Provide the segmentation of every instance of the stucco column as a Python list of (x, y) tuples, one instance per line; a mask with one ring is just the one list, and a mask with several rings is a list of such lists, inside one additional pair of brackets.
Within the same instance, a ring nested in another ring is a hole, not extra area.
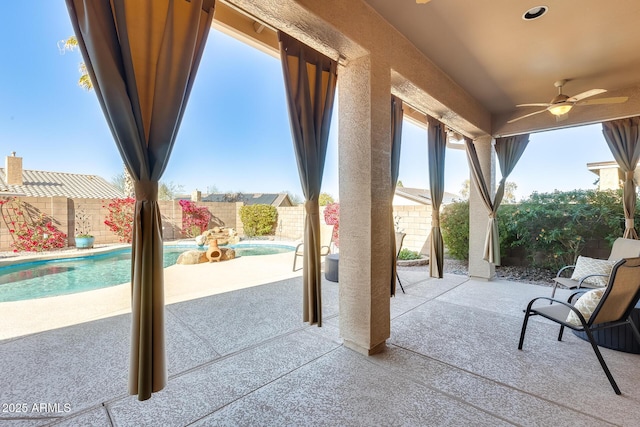
[(374, 354), (384, 349), (386, 340), (390, 335), (390, 284), (391, 266), (389, 261), (391, 228), (390, 167), (391, 140), (390, 133), (390, 70), (387, 64), (367, 56), (349, 62), (347, 66), (339, 69), (339, 151), (340, 227), (339, 294), (340, 332), (346, 346), (364, 354)]
[[(483, 259), (484, 253), (484, 247), (488, 222), (488, 213), (474, 184), (472, 182), (470, 186), (469, 201), (470, 220), (469, 229), (469, 276), (475, 278), (489, 280), (495, 277), (495, 266)], [(494, 154), (493, 143), (491, 136), (477, 138), (474, 143), (484, 176), (493, 198), (496, 186), (495, 176), (496, 168), (496, 158)], [(470, 174), (470, 180), (474, 179)]]

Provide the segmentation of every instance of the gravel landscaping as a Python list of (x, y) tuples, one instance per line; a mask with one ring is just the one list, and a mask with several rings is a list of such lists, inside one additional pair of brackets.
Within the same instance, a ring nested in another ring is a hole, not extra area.
[[(528, 267), (514, 266), (496, 266), (496, 277), (500, 279), (545, 286), (553, 286), (552, 278), (556, 276), (556, 271), (545, 269)], [(468, 275), (468, 262), (449, 258), (445, 258), (444, 265), (444, 272), (448, 274)], [(415, 270), (420, 269), (428, 271), (429, 265), (415, 266), (404, 266), (399, 264), (398, 269), (401, 271), (407, 269)]]

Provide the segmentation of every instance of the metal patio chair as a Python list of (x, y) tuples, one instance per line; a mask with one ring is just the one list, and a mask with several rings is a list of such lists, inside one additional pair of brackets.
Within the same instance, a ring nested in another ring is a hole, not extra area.
[[(577, 280), (561, 276), (566, 272), (570, 271), (576, 267), (576, 265), (570, 265), (561, 268), (553, 280), (554, 282), (551, 297), (555, 297), (556, 288), (559, 286), (570, 289), (589, 288), (595, 288), (602, 287), (598, 284), (590, 283), (588, 279), (597, 276), (603, 276), (598, 274), (593, 274), (578, 278)], [(629, 258), (640, 257), (640, 240), (621, 238), (617, 238), (612, 247), (611, 252), (608, 258), (609, 261), (617, 261), (624, 258)]]
[[(640, 333), (630, 317), (632, 311), (640, 298), (640, 258), (621, 259), (614, 266), (607, 286), (603, 291), (603, 295), (593, 310), (592, 314), (586, 319), (582, 312), (577, 308), (578, 302), (572, 303), (573, 299), (579, 294), (584, 294), (586, 290), (579, 291), (571, 295), (567, 302), (547, 297), (537, 297), (530, 301), (525, 311), (518, 349), (522, 350), (524, 339), (529, 317), (539, 315), (561, 325), (557, 341), (561, 341), (565, 327), (585, 333), (616, 395), (621, 393), (611, 373), (606, 364), (594, 339), (593, 332), (599, 330), (626, 324), (630, 325), (636, 340), (640, 343)], [(573, 312), (579, 320), (579, 326), (568, 322), (567, 316)], [(545, 303), (534, 306), (537, 301), (551, 302), (552, 304)]]
[[(325, 256), (331, 253), (331, 245), (333, 238), (333, 230), (334, 226), (323, 223), (320, 223), (320, 230), (321, 243), (320, 253), (321, 257)], [(297, 271), (296, 266), (296, 262), (298, 257), (304, 257), (304, 242), (298, 244), (294, 252), (293, 271)]]

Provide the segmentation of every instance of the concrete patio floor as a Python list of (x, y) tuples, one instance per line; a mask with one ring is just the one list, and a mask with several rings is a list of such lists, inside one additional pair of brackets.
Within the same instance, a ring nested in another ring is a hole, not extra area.
[[(588, 343), (568, 332), (563, 342), (556, 341), (557, 326), (532, 318), (523, 352), (516, 349), (525, 305), (532, 297), (550, 294), (550, 288), (504, 281), (483, 282), (448, 274), (442, 280), (429, 279), (424, 271), (399, 270), (406, 293), (391, 299), (392, 333), (386, 352), (368, 358), (342, 346), (339, 336), (338, 300), (339, 284), (323, 281), (324, 327), (306, 326), (301, 320), (302, 288), (299, 276), (252, 287), (168, 304), (166, 310), (167, 345), (169, 385), (144, 403), (127, 394), (130, 314), (126, 313), (35, 334), (0, 341), (0, 426), (68, 425), (107, 426), (285, 426), (360, 426), (385, 425), (428, 426), (496, 426), (500, 425), (569, 426), (639, 425), (640, 417), (640, 356), (602, 349), (603, 355), (622, 391), (622, 396), (615, 396)], [(27, 412), (15, 413), (15, 404), (26, 404)]]

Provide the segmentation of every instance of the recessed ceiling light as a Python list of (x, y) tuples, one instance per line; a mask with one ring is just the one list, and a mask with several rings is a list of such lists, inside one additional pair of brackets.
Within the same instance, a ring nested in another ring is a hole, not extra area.
[(531, 8), (524, 13), (522, 17), (525, 20), (533, 20), (538, 18), (542, 16), (548, 11), (548, 7), (546, 6), (537, 6)]

